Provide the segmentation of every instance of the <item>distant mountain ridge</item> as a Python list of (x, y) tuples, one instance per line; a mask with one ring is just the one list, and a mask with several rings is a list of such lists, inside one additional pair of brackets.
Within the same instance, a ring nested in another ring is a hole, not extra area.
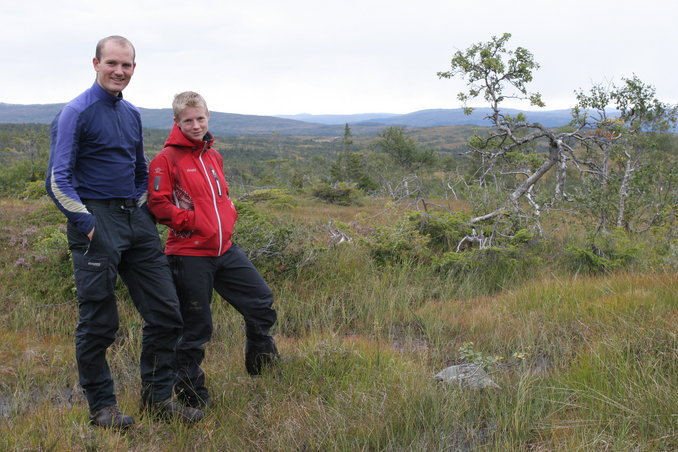
[[(314, 115), (310, 114), (288, 115), (278, 115), (278, 117), (328, 125), (358, 125), (381, 124), (389, 126), (399, 125), (413, 127), (433, 127), (459, 125), (468, 125), (487, 126), (491, 123), (485, 118), (492, 112), (490, 108), (476, 108), (470, 115), (466, 115), (462, 108), (457, 109), (427, 109), (405, 114), (378, 113), (339, 115)], [(566, 125), (571, 119), (571, 110), (567, 109), (544, 111), (525, 111), (514, 109), (503, 109), (503, 113), (514, 116), (522, 112), (532, 121), (539, 122), (548, 127), (554, 127)]]
[(333, 125), (351, 123), (349, 124), (373, 120), (373, 119), (397, 117), (402, 115), (390, 113), (373, 113), (351, 114), (324, 114), (318, 115), (302, 113), (304, 114), (288, 115), (273, 115), (276, 117), (320, 124)]
[[(487, 118), (490, 112), (489, 108), (478, 108), (470, 115), (465, 115), (462, 109), (427, 109), (406, 114), (374, 113), (343, 115), (314, 115), (308, 114), (269, 116), (247, 115), (212, 111), (210, 119), (210, 130), (217, 135), (264, 135), (274, 133), (289, 135), (314, 136), (342, 136), (345, 124), (350, 124), (352, 134), (360, 135), (376, 133), (387, 127), (398, 126), (419, 128), (464, 125), (489, 126)], [(0, 123), (34, 123), (49, 124), (65, 104), (35, 104), (29, 105), (0, 103)], [(139, 108), (145, 129), (170, 129), (172, 125), (172, 109), (153, 109)], [(538, 122), (548, 127), (555, 127), (567, 124), (570, 119), (570, 110), (552, 110), (550, 111), (523, 111), (529, 120)], [(512, 115), (519, 114), (520, 110), (507, 109), (502, 112)]]

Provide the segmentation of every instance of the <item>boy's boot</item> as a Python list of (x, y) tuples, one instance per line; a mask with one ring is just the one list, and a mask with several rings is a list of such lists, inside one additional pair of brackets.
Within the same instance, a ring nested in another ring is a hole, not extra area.
[(117, 405), (110, 405), (99, 410), (91, 414), (90, 419), (90, 423), (93, 425), (106, 428), (112, 428), (125, 429), (134, 424), (134, 419), (130, 416), (122, 414)]
[(182, 405), (177, 399), (171, 397), (167, 399), (159, 402), (150, 402), (146, 401), (142, 402), (142, 410), (151, 414), (156, 418), (169, 421), (176, 419), (185, 423), (194, 423), (198, 422), (204, 418), (204, 413), (202, 410)]
[(275, 342), (272, 337), (271, 337), (266, 340), (261, 342), (255, 342), (249, 339), (246, 340), (245, 355), (245, 363), (247, 372), (251, 376), (260, 376), (264, 368), (269, 367), (277, 363), (280, 358)]
[(203, 409), (207, 407), (210, 399), (210, 395), (208, 389), (204, 386), (199, 387), (197, 389), (190, 384), (186, 384), (183, 380), (174, 385), (174, 391), (179, 401), (184, 405), (192, 408)]

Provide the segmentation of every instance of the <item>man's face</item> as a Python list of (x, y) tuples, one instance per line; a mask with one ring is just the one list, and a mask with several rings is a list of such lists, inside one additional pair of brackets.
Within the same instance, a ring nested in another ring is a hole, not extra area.
[(134, 72), (135, 66), (133, 49), (127, 45), (122, 45), (114, 40), (109, 40), (102, 46), (100, 59), (94, 58), (93, 63), (96, 74), (96, 81), (102, 88), (112, 95), (117, 96), (128, 84)]
[(201, 141), (207, 132), (208, 128), (209, 113), (202, 107), (187, 107), (180, 113), (178, 118), (173, 119), (181, 131), (188, 137), (196, 141)]

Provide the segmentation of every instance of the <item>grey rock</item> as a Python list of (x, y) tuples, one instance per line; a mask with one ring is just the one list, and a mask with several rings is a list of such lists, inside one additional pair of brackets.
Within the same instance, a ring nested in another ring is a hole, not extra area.
[(451, 366), (441, 371), (434, 375), (434, 379), (449, 384), (464, 387), (469, 387), (473, 389), (500, 388), (500, 386), (494, 382), (484, 370), (481, 365), (473, 363), (466, 363), (464, 364)]

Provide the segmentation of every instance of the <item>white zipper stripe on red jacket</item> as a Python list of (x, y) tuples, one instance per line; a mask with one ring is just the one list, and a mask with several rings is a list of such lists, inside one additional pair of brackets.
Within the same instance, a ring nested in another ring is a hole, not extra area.
[(217, 256), (221, 256), (222, 244), (223, 239), (223, 235), (220, 217), (217, 205), (217, 201), (213, 185), (206, 167), (202, 158), (205, 151), (203, 148), (199, 155), (199, 160), (201, 164), (206, 178), (212, 194), (213, 204), (218, 224), (219, 236), (219, 245), (218, 252)]

